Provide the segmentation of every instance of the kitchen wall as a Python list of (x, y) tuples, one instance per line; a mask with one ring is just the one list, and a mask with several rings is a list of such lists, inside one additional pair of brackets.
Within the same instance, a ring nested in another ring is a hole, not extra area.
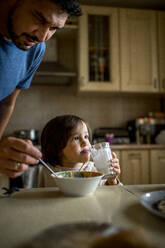
[(18, 98), (14, 112), (6, 130), (4, 135), (10, 135), (15, 131), (21, 129), (28, 129), (33, 128), (38, 129), (41, 131), (46, 122), (57, 115), (70, 114), (76, 114), (88, 121), (92, 129), (101, 126), (118, 127), (125, 126), (127, 121), (135, 118), (139, 115), (144, 115), (151, 111), (160, 111), (160, 99), (158, 96), (150, 95), (139, 95), (129, 94), (125, 95), (119, 94), (101, 94), (97, 95), (92, 93), (83, 95), (77, 95), (75, 89), (75, 84), (72, 86), (55, 86), (33, 85), (33, 83), (30, 89), (22, 91)]

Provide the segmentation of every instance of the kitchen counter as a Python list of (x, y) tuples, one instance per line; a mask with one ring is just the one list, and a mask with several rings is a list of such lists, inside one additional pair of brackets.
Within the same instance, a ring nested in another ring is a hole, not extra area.
[(164, 248), (164, 240), (165, 220), (153, 215), (142, 206), (139, 201), (139, 196), (145, 192), (156, 190), (165, 190), (165, 184), (161, 185), (125, 185), (124, 187), (120, 186), (105, 186), (99, 187), (93, 195), (82, 197), (72, 197), (66, 196), (59, 192), (57, 188), (43, 188), (23, 189), (15, 193), (10, 197), (6, 197), (1, 194), (0, 199), (0, 241), (1, 247), (10, 248), (22, 247), (22, 244), (27, 242), (46, 229), (59, 224), (81, 222), (88, 222), (95, 221), (100, 223), (107, 222), (124, 228), (129, 228), (137, 225), (142, 227), (149, 236), (157, 245), (160, 248)]
[[(113, 149), (120, 150), (124, 150), (139, 149), (165, 149), (165, 144), (119, 144), (121, 145), (117, 144), (113, 144), (115, 145), (111, 145), (112, 150)], [(41, 146), (39, 145), (36, 146), (36, 147), (41, 150)]]

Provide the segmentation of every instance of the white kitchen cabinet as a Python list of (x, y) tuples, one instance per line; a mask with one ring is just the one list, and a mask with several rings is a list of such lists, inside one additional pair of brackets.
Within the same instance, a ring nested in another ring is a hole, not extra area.
[(104, 92), (117, 91), (119, 90), (119, 82), (120, 78), (119, 71), (119, 47), (118, 24), (118, 13), (117, 8), (106, 7), (96, 6), (81, 6), (83, 14), (79, 19), (78, 40), (79, 62), (78, 90), (81, 92), (92, 91)]
[(124, 150), (122, 151), (121, 152), (121, 179), (122, 183), (127, 184), (148, 184), (149, 182), (149, 151), (147, 150)]
[[(121, 71), (121, 91), (128, 92), (159, 92), (158, 71), (158, 65), (157, 42), (157, 16), (155, 11), (148, 10), (126, 9), (120, 9), (120, 37)], [(164, 26), (160, 27), (160, 28), (164, 29)], [(164, 47), (164, 42), (161, 46)], [(165, 32), (163, 29), (163, 33)]]
[(165, 183), (165, 150), (162, 150), (152, 149), (150, 153), (150, 171), (151, 183), (154, 184), (158, 184)]
[(160, 88), (160, 92), (165, 92), (165, 12), (158, 12), (158, 39), (159, 55), (159, 76)]

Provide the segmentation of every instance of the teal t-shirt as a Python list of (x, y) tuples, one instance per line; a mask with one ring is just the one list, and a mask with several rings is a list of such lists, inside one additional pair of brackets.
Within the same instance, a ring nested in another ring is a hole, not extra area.
[(45, 43), (39, 43), (32, 47), (28, 50), (24, 51), (16, 47), (15, 44), (5, 39), (0, 34), (0, 101), (2, 100), (11, 94), (16, 88), (21, 89), (25, 89), (29, 88), (32, 78), (40, 63), (45, 51)]

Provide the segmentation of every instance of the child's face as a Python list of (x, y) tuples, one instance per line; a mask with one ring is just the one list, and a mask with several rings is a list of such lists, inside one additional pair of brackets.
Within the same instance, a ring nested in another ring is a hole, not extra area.
[(81, 164), (86, 162), (89, 161), (90, 157), (90, 153), (89, 149), (91, 146), (90, 142), (89, 141), (89, 135), (87, 127), (85, 123), (84, 122), (80, 122), (76, 128), (72, 131), (72, 134), (69, 139), (65, 148), (63, 149), (62, 154), (62, 165), (68, 167), (77, 168), (80, 166), (80, 162)]

